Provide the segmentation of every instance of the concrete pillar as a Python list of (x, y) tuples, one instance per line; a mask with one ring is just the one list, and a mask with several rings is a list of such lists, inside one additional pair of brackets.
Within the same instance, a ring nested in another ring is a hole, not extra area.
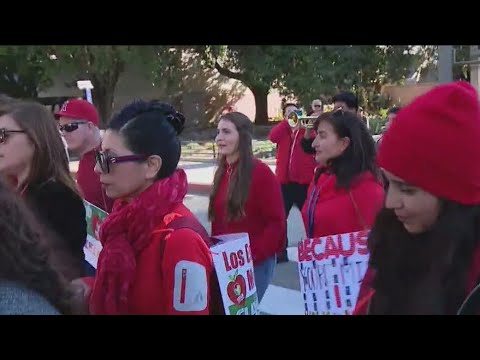
[(439, 46), (438, 50), (439, 50), (438, 66), (439, 82), (444, 83), (451, 82), (453, 79), (453, 46)]
[[(480, 93), (480, 64), (471, 64), (470, 67), (470, 83), (474, 86), (476, 90)], [(473, 61), (478, 60), (480, 59), (478, 50), (478, 46), (471, 46), (470, 49), (470, 60)]]

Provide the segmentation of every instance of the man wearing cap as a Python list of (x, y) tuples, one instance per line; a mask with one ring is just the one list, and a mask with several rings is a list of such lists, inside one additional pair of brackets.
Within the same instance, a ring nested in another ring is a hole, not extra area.
[(58, 119), (60, 130), (68, 145), (69, 150), (80, 156), (80, 160), (77, 175), (77, 182), (81, 190), (85, 200), (102, 209), (107, 212), (111, 211), (113, 203), (111, 199), (107, 197), (101, 186), (98, 174), (94, 171), (95, 163), (95, 150), (101, 145), (101, 135), (98, 127), (99, 123), (99, 116), (95, 107), (87, 101), (82, 99), (71, 99), (64, 103), (60, 110), (55, 113), (55, 117)]

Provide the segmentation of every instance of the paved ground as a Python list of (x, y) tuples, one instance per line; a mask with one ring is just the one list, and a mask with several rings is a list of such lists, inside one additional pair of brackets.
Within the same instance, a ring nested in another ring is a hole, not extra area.
[[(301, 238), (305, 235), (305, 232), (301, 218), (300, 212), (295, 208), (293, 208), (288, 219), (289, 255), (290, 262), (277, 264), (273, 281), (267, 290), (265, 296), (260, 305), (260, 310), (266, 314), (279, 315), (304, 315), (304, 310), (303, 300), (300, 291), (300, 287), (297, 266), (296, 245)], [(185, 204), (198, 218), (209, 232), (211, 228), (207, 215), (208, 203), (208, 197), (203, 195), (189, 194), (187, 196)]]

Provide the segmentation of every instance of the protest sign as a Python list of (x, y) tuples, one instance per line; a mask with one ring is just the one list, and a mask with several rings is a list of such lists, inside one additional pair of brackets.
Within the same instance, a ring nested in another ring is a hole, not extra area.
[(356, 305), (361, 282), (368, 267), (369, 253), (367, 247), (368, 230), (363, 231), (329, 236), (300, 241), (298, 245), (298, 266), (300, 282), (305, 308), (305, 314), (314, 315), (351, 315)]
[(254, 274), (253, 263), (250, 247), (248, 234), (243, 233), (218, 236), (215, 238), (220, 240), (215, 246), (211, 247), (211, 251), (221, 291), (225, 312), (228, 315), (256, 315), (258, 311), (258, 302), (257, 298)]
[(97, 265), (98, 257), (102, 248), (102, 246), (99, 240), (99, 231), (101, 223), (103, 222), (108, 215), (108, 213), (99, 208), (92, 204), (87, 201), (84, 201), (86, 212), (87, 232), (87, 236), (86, 243), (84, 247), (85, 260), (96, 269)]

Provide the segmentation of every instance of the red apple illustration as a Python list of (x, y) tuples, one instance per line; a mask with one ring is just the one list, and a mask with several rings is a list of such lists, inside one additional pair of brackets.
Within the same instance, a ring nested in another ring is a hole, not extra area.
[(238, 269), (233, 276), (229, 276), (230, 280), (227, 289), (227, 293), (231, 301), (235, 304), (241, 306), (245, 305), (246, 297), (246, 283), (245, 279), (242, 275), (238, 275)]
[(101, 223), (101, 222), (100, 218), (96, 215), (95, 214), (92, 218), (91, 223), (92, 230), (95, 237), (97, 240), (99, 237), (99, 231)]

